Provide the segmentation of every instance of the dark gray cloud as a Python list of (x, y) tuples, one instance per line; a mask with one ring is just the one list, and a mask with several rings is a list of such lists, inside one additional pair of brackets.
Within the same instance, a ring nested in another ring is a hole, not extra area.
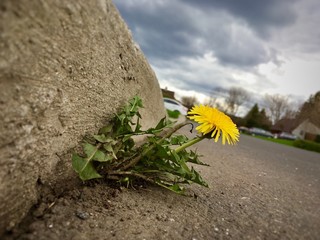
[[(162, 2), (154, 1), (147, 3), (144, 1), (131, 1), (131, 3), (123, 1), (115, 1), (116, 5), (132, 31), (135, 38), (151, 62), (155, 62), (159, 59), (165, 59), (169, 60), (185, 56), (200, 56), (211, 50), (217, 57), (221, 64), (229, 64), (242, 67), (252, 67), (258, 64), (275, 60), (270, 50), (263, 45), (263, 41), (257, 36), (255, 31), (247, 27), (246, 22), (241, 22), (241, 19), (245, 19), (249, 23), (259, 29), (267, 29), (267, 26), (279, 26), (290, 23), (294, 19), (294, 15), (288, 9), (285, 15), (276, 13), (286, 6), (290, 10), (289, 6), (285, 5), (286, 1), (276, 4), (277, 0), (271, 1), (248, 1), (243, 1), (239, 4), (240, 1), (166, 1)], [(233, 17), (230, 13), (238, 15), (239, 19)]]
[[(216, 88), (222, 88), (227, 89), (232, 86), (249, 87), (252, 93), (258, 94), (281, 87), (283, 92), (287, 92), (290, 86), (298, 95), (299, 91), (310, 92), (310, 88), (302, 87), (291, 87), (302, 81), (296, 77), (300, 74), (284, 74), (285, 80), (279, 75), (284, 70), (294, 72), (296, 61), (289, 64), (292, 59), (305, 59), (311, 54), (320, 53), (319, 38), (320, 34), (319, 21), (320, 5), (317, 0), (268, 0), (262, 1), (252, 0), (113, 0), (131, 30), (135, 41), (139, 44), (158, 76), (160, 84), (167, 84), (181, 90), (195, 91), (206, 94)], [(259, 68), (264, 65), (268, 65), (265, 71)], [(279, 72), (275, 76), (272, 71)], [(320, 59), (316, 55), (315, 59)], [(209, 59), (205, 57), (209, 55)]]
[(163, 5), (155, 3), (146, 6), (138, 1), (133, 5), (129, 5), (122, 1), (115, 1), (116, 4), (120, 12), (132, 31), (135, 38), (146, 55), (151, 59), (169, 59), (181, 56), (188, 56), (198, 54), (200, 54), (198, 50), (191, 47), (193, 40), (191, 34), (197, 34), (198, 30), (194, 27), (189, 18), (186, 18), (187, 13), (183, 13), (183, 9), (178, 9), (180, 13), (177, 13), (177, 7), (172, 4), (167, 4)]
[(195, 7), (201, 7), (204, 11), (209, 12), (213, 9), (218, 9), (226, 11), (235, 16), (244, 20), (259, 33), (263, 35), (264, 37), (268, 36), (268, 31), (270, 27), (274, 27), (278, 28), (292, 24), (296, 19), (297, 15), (293, 8), (294, 3), (297, 0), (268, 0), (264, 1), (250, 0), (209, 0), (211, 1), (203, 0), (186, 0), (183, 2), (187, 2)]

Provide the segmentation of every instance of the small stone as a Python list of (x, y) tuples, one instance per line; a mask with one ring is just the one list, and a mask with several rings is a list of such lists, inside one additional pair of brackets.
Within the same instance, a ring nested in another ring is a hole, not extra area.
[(250, 198), (248, 197), (241, 197), (241, 200), (248, 200)]
[(64, 226), (65, 225), (66, 226), (70, 226), (71, 223), (69, 221), (65, 222)]
[(76, 211), (76, 216), (81, 219), (84, 220), (88, 219), (89, 215), (87, 212), (80, 211)]

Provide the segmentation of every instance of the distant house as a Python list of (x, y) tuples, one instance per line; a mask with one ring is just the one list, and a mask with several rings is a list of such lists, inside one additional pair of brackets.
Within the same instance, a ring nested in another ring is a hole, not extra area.
[(271, 132), (274, 133), (279, 133), (283, 132), (292, 133), (292, 132), (299, 124), (299, 122), (295, 119), (288, 118), (284, 118), (282, 119), (281, 119), (271, 128)]
[(315, 140), (318, 134), (319, 136), (320, 134), (320, 128), (318, 127), (314, 124), (308, 119), (307, 119), (304, 121), (295, 128), (292, 132), (293, 134), (299, 138), (307, 140)]
[(175, 96), (175, 92), (171, 91), (166, 88), (165, 89), (161, 89), (163, 97), (174, 99), (175, 99), (174, 94)]

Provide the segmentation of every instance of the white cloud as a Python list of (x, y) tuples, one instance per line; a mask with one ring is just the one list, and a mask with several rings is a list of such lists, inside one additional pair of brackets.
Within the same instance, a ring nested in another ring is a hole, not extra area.
[(271, 64), (262, 65), (259, 69), (261, 73), (266, 75), (270, 79), (272, 79), (275, 84), (275, 88), (270, 89), (271, 93), (279, 93), (285, 95), (296, 95), (296, 97), (304, 98), (304, 101), (311, 94), (316, 92), (320, 90), (320, 61), (311, 60), (307, 61), (303, 59), (293, 59), (288, 61), (280, 67), (275, 66)]
[(234, 86), (242, 87), (251, 92), (254, 97), (253, 101), (257, 101), (266, 93), (278, 93), (305, 100), (310, 95), (320, 90), (320, 47), (319, 43), (320, 35), (320, 2), (316, 0), (271, 0), (260, 2), (253, 0), (247, 1), (243, 4), (236, 1), (205, 1), (159, 0), (151, 1), (132, 0), (128, 1), (114, 0), (120, 11), (130, 27), (136, 40), (148, 58), (158, 77), (161, 87), (166, 87), (177, 92), (179, 98), (184, 94), (191, 96), (195, 95), (200, 99), (204, 99), (215, 88), (228, 88)]

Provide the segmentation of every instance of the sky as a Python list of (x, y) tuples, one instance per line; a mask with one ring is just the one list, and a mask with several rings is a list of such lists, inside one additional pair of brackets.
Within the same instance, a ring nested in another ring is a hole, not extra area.
[(251, 97), (248, 107), (256, 102), (261, 103), (265, 94), (280, 94), (289, 97), (293, 103), (301, 103), (320, 90), (320, 0), (270, 0), (266, 1), (246, 0), (113, 0), (116, 6), (132, 33), (134, 40), (143, 52), (156, 74), (161, 88), (166, 87), (170, 90), (175, 91), (177, 100), (184, 96), (195, 96), (202, 104), (211, 96), (222, 99), (224, 90), (234, 87), (242, 87), (250, 93)]

